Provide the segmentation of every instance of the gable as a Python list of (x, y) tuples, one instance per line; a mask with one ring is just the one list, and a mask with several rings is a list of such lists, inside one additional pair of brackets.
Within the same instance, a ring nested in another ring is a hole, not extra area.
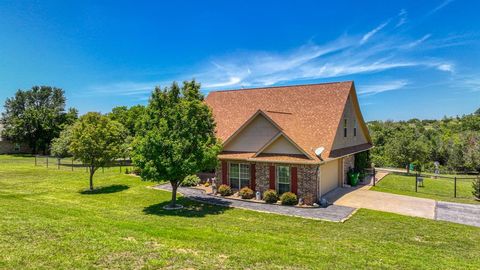
[[(344, 108), (342, 115), (338, 124), (332, 147), (332, 150), (350, 147), (363, 144), (369, 143), (368, 139), (363, 127), (364, 126), (363, 119), (359, 110), (357, 110), (354, 104), (353, 100), (352, 95), (349, 95)], [(344, 136), (344, 121), (347, 120), (347, 137)], [(356, 125), (356, 136), (354, 136), (354, 128)]]
[(278, 136), (275, 140), (264, 149), (261, 153), (276, 154), (287, 154), (300, 155), (304, 155), (301, 151), (283, 136)]
[(246, 125), (239, 133), (234, 135), (234, 136), (231, 140), (226, 142), (223, 149), (225, 151), (248, 152), (256, 152), (262, 148), (266, 144), (275, 136), (281, 131), (272, 124), (270, 120), (266, 119), (262, 114), (258, 114), (251, 122)]
[[(245, 147), (237, 147), (242, 144), (237, 136), (253, 118), (255, 114), (259, 112), (285, 135), (286, 139), (299, 149), (304, 154), (312, 159), (319, 159), (315, 154), (314, 150), (320, 147), (325, 147), (323, 157), (329, 157), (337, 132), (340, 120), (349, 96), (356, 97), (353, 81), (328, 83), (271, 87), (220, 91), (210, 92), (205, 101), (211, 108), (217, 125), (216, 136), (224, 142), (225, 151), (254, 151), (260, 145)], [(355, 98), (353, 102), (358, 111), (358, 103)], [(368, 140), (368, 130), (366, 136)]]

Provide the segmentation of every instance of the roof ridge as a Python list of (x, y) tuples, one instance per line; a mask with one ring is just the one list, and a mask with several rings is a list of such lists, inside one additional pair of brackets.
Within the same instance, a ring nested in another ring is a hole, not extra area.
[(349, 81), (343, 81), (329, 82), (319, 83), (301, 84), (277, 86), (259, 87), (248, 88), (240, 89), (230, 89), (222, 90), (210, 91), (209, 93), (223, 92), (238, 91), (260, 90), (265, 89), (284, 88), (296, 87), (303, 86), (307, 86), (326, 85), (333, 84), (348, 83), (352, 83), (355, 81), (351, 80), (347, 80)]

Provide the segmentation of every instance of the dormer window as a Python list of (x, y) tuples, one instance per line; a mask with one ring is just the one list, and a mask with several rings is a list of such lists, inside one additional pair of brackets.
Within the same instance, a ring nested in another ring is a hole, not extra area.
[(347, 123), (348, 123), (346, 118), (345, 117), (343, 125), (344, 133), (344, 137), (347, 137)]

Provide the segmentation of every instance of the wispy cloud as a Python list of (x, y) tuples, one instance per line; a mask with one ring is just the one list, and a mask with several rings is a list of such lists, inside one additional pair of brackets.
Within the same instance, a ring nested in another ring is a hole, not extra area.
[(438, 69), (442, 71), (452, 72), (454, 71), (454, 67), (453, 64), (441, 64), (437, 66), (437, 70)]
[(394, 81), (389, 81), (377, 84), (368, 85), (364, 85), (363, 84), (362, 89), (359, 93), (361, 95), (376, 95), (374, 94), (382, 93), (388, 91), (398, 90), (403, 88), (409, 84), (410, 83), (406, 80), (392, 80)]
[[(336, 39), (320, 44), (313, 42), (308, 43), (293, 49), (281, 52), (255, 51), (239, 51), (225, 55), (214, 56), (202, 63), (199, 63), (192, 68), (158, 81), (135, 82), (131, 81), (121, 82), (91, 87), (91, 91), (100, 94), (114, 93), (118, 95), (130, 96), (134, 98), (144, 98), (157, 85), (169, 85), (172, 80), (182, 81), (193, 78), (202, 83), (203, 89), (209, 90), (245, 87), (266, 86), (284, 83), (295, 83), (300, 81), (329, 79), (371, 73), (378, 73), (394, 69), (406, 69), (421, 68), (454, 73), (455, 65), (447, 59), (442, 59), (429, 52), (447, 43), (453, 46), (463, 43), (469, 37), (459, 36), (453, 36), (434, 40), (429, 32), (416, 39), (411, 39), (403, 33), (399, 35), (395, 29), (395, 25), (389, 26), (390, 19), (365, 34), (349, 35), (344, 34)], [(364, 89), (363, 94), (374, 94), (403, 88), (411, 82), (405, 80), (396, 80), (386, 83), (373, 84)], [(406, 16), (406, 11), (401, 11), (398, 16)], [(418, 54), (418, 49), (422, 49), (422, 55)], [(382, 35), (376, 35), (382, 29)]]
[(388, 25), (389, 23), (389, 21), (388, 21), (381, 24), (364, 35), (363, 36), (360, 42), (360, 44), (364, 44), (366, 42), (373, 36), (378, 32)]
[(437, 6), (429, 12), (428, 11), (427, 16), (429, 16), (437, 12), (455, 0), (445, 0), (442, 2)]
[(398, 15), (399, 18), (397, 24), (396, 23), (395, 27), (399, 27), (406, 23), (407, 21), (407, 19), (408, 13), (406, 9), (401, 9)]
[(407, 45), (408, 48), (412, 48), (417, 46), (419, 45), (431, 37), (431, 34), (427, 34), (423, 36), (423, 37), (408, 44)]

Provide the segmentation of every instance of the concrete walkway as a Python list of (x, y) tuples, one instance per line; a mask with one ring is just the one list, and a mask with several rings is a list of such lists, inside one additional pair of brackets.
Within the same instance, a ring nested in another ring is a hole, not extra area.
[[(262, 212), (285, 215), (305, 218), (338, 222), (342, 222), (348, 219), (354, 212), (357, 208), (338, 205), (331, 205), (325, 208), (303, 208), (297, 207), (276, 205), (244, 201), (225, 198), (206, 194), (201, 190), (193, 188), (179, 187), (178, 192), (190, 199), (201, 202), (206, 203), (229, 207), (239, 208)], [(171, 191), (171, 184), (164, 184), (153, 187), (156, 189)]]
[(431, 219), (435, 219), (435, 207), (436, 203), (434, 200), (387, 193), (374, 191), (369, 190), (370, 186), (364, 186), (339, 188), (325, 195), (327, 201), (336, 205), (358, 208), (363, 208), (400, 214), (410, 216), (427, 218)]

